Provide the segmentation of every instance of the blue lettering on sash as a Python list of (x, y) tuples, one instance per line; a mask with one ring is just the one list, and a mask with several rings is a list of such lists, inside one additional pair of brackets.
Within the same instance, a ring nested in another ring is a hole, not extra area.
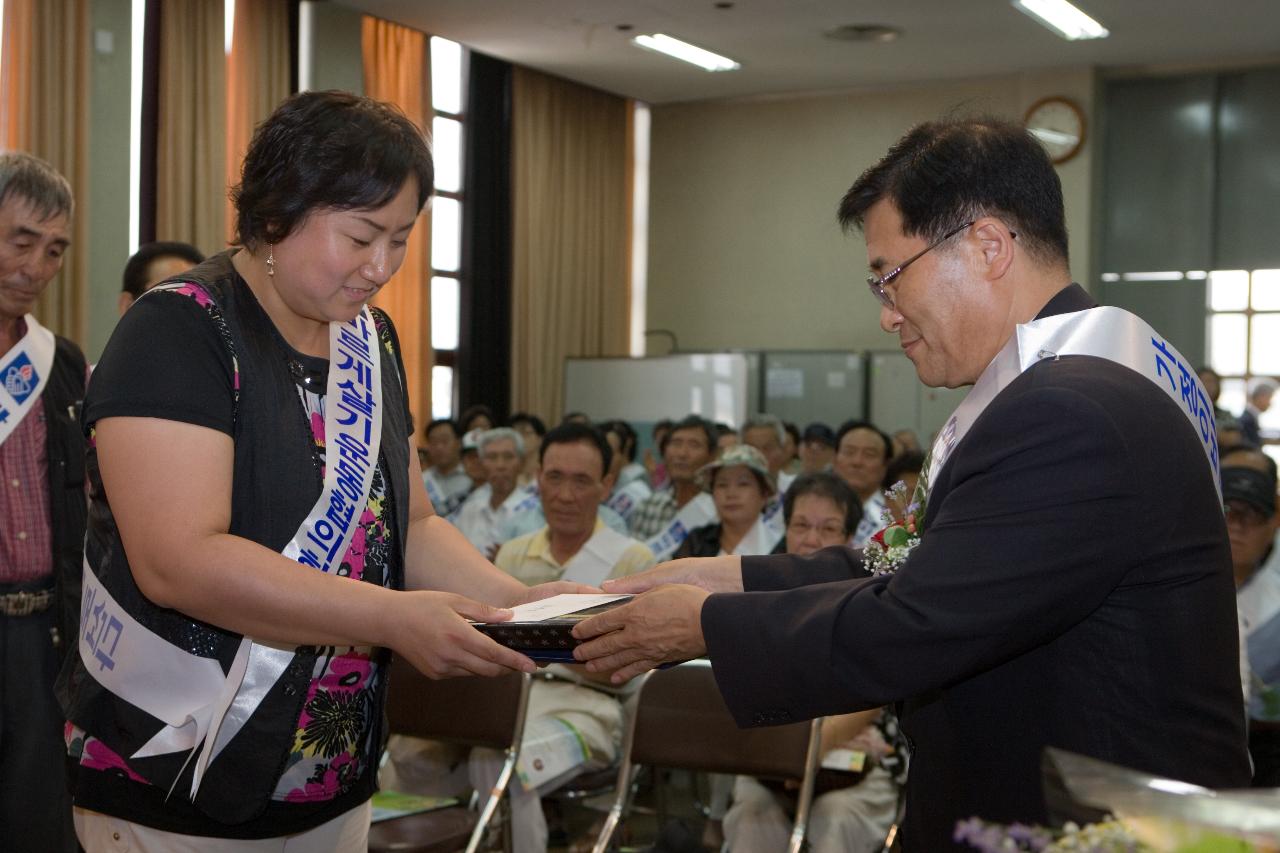
[(301, 549), (297, 559), (300, 564), (319, 569), (323, 567), (319, 557), (310, 549)]
[(6, 423), (8, 421), (10, 413), (6, 408), (0, 406), (0, 424)]
[(87, 626), (83, 637), (99, 664), (101, 669), (114, 669), (115, 663), (113, 656), (121, 638), (124, 625), (114, 614), (107, 610), (107, 602), (103, 601), (95, 604), (97, 587), (89, 587), (82, 605), (81, 624)]
[[(1169, 348), (1166, 342), (1153, 337), (1151, 343), (1155, 351), (1156, 376), (1165, 375), (1170, 383), (1170, 394), (1176, 397), (1180, 395), (1182, 403), (1198, 424), (1202, 443), (1212, 450), (1209, 455), (1215, 474), (1219, 471), (1219, 449), (1216, 436), (1216, 428), (1212, 406), (1196, 379), (1195, 374)], [(1175, 369), (1178, 377), (1175, 382)]]
[(372, 389), (372, 373), (370, 363), (365, 360), (359, 360), (351, 353), (340, 350), (340, 355), (344, 357), (338, 364), (338, 368), (343, 371), (349, 371), (354, 373), (356, 383), (365, 388)]

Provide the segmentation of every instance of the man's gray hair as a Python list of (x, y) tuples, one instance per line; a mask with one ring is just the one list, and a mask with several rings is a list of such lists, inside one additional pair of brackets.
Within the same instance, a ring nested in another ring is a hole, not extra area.
[(740, 435), (745, 440), (746, 431), (753, 428), (769, 428), (775, 431), (780, 445), (785, 445), (787, 436), (785, 427), (781, 419), (771, 414), (761, 413), (749, 418), (741, 428)]
[(501, 427), (484, 431), (478, 438), (478, 449), (482, 456), (487, 445), (496, 441), (507, 439), (513, 441), (517, 456), (523, 459), (525, 452), (524, 443), (520, 434), (512, 428), (506, 427)]
[(24, 152), (9, 151), (0, 153), (0, 207), (11, 197), (21, 198), (31, 205), (42, 220), (64, 214), (70, 216), (73, 209), (73, 198), (70, 186), (66, 179), (46, 161)]
[(1264, 379), (1255, 379), (1250, 386), (1248, 397), (1251, 400), (1264, 395), (1273, 395), (1277, 388), (1276, 384), (1273, 380), (1262, 378)]

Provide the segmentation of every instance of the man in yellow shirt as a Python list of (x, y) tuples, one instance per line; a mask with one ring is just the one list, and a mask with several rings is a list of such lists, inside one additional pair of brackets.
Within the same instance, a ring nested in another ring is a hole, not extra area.
[[(609, 473), (612, 450), (598, 429), (570, 421), (548, 432), (542, 439), (538, 483), (547, 526), (503, 544), (495, 559), (496, 565), (529, 586), (556, 579), (594, 585), (654, 566), (655, 557), (646, 545), (612, 530), (598, 519), (598, 506), (611, 492), (614, 477)], [(544, 670), (549, 679), (536, 681), (530, 693), (525, 734), (517, 769), (520, 780), (510, 788), (515, 853), (545, 853), (548, 833), (539, 799), (584, 772), (605, 768), (616, 758), (623, 729), (623, 716), (619, 691), (578, 666), (551, 665)], [(488, 790), (496, 779), (503, 758), (497, 751), (476, 749), (469, 764), (472, 783), (477, 790)]]

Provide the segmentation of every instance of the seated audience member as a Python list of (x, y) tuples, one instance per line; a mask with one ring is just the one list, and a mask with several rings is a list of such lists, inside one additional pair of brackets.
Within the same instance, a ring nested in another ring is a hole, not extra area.
[(1256, 380), (1250, 389), (1245, 410), (1240, 416), (1238, 420), (1246, 444), (1255, 447), (1261, 447), (1263, 442), (1260, 431), (1259, 417), (1269, 409), (1276, 389), (1276, 384), (1268, 380)]
[(1197, 374), (1204, 386), (1208, 397), (1214, 408), (1215, 421), (1220, 425), (1225, 421), (1233, 423), (1237, 420), (1234, 415), (1219, 406), (1218, 401), (1221, 395), (1221, 377), (1212, 367), (1204, 366), (1198, 370)]
[[(652, 448), (646, 448), (643, 455), (643, 465), (648, 474), (651, 487), (656, 490), (666, 485), (667, 479), (665, 467), (660, 457), (660, 451), (666, 436), (674, 425), (673, 421), (664, 418), (655, 423), (651, 432)], [(659, 456), (655, 456), (653, 449), (659, 447)]]
[[(613, 485), (610, 467), (612, 452), (602, 435), (591, 426), (566, 421), (543, 436), (538, 482), (548, 525), (504, 544), (494, 560), (499, 568), (530, 586), (554, 579), (596, 585), (608, 578), (621, 577), (654, 565), (654, 556), (642, 543), (610, 530), (598, 520), (596, 509)], [(616, 759), (623, 727), (623, 714), (616, 690), (608, 688), (608, 680), (587, 674), (582, 667), (553, 665), (546, 669), (552, 680), (536, 680), (530, 693), (525, 740), (563, 739), (572, 749), (547, 751), (530, 767), (520, 768), (536, 782), (527, 788), (518, 782), (510, 786), (514, 849), (520, 853), (544, 853), (548, 834), (539, 799), (581, 773), (606, 767)], [(496, 750), (477, 750), (472, 753), (471, 774), (475, 790), (489, 790), (496, 781), (504, 756)]]
[(787, 439), (784, 445), (784, 457), (787, 461), (783, 465), (783, 471), (793, 478), (802, 472), (802, 466), (799, 454), (801, 435), (796, 424), (789, 422), (784, 422), (784, 427), (786, 431)]
[(1274, 461), (1258, 450), (1240, 449), (1224, 455), (1221, 470), (1223, 493), (1241, 626), (1241, 639), (1246, 651), (1241, 666), (1247, 675), (1245, 696), (1249, 709), (1249, 748), (1254, 764), (1253, 786), (1260, 787), (1280, 786), (1280, 552), (1276, 546), (1276, 533), (1280, 525), (1276, 497), (1277, 484)]
[(814, 473), (830, 470), (835, 457), (836, 435), (827, 424), (815, 422), (808, 425), (803, 432), (799, 448), (799, 453), (801, 464), (801, 473)]
[(463, 434), (461, 440), (461, 462), (463, 470), (473, 483), (473, 490), (487, 482), (488, 474), (479, 452), (479, 440), (486, 430), (476, 429)]
[(613, 452), (611, 470), (614, 485), (605, 505), (620, 515), (628, 524), (641, 503), (652, 495), (646, 470), (635, 462), (637, 438), (634, 431), (625, 421), (613, 420), (605, 423), (601, 429)]
[(703, 525), (715, 519), (714, 502), (698, 483), (698, 470), (713, 459), (717, 431), (711, 423), (697, 416), (691, 415), (674, 425), (660, 448), (669, 478), (668, 485), (656, 491), (639, 506), (632, 519), (631, 534), (646, 543), (660, 561), (669, 558), (692, 528)]
[(893, 456), (895, 457), (907, 452), (920, 452), (922, 449), (918, 438), (913, 430), (907, 429), (903, 429), (895, 432), (892, 437), (893, 449)]
[(718, 456), (731, 447), (736, 446), (739, 442), (739, 437), (736, 431), (730, 425), (723, 423), (715, 423), (715, 429), (717, 434), (716, 451), (716, 455)]
[(492, 409), (488, 406), (483, 404), (474, 404), (464, 410), (458, 421), (464, 434), (476, 430), (492, 430), (497, 424), (497, 420)]
[[(908, 508), (913, 503), (924, 461), (924, 454), (917, 450), (905, 452), (893, 458), (888, 465), (881, 486), (886, 498), (886, 505), (895, 520), (900, 522), (905, 520)], [(899, 482), (904, 484), (900, 494), (891, 494)]]
[(776, 491), (776, 482), (763, 455), (755, 448), (748, 445), (738, 445), (726, 451), (716, 460), (704, 466), (698, 475), (702, 486), (710, 490), (718, 518), (715, 522), (693, 529), (675, 553), (675, 558), (728, 555), (751, 556), (771, 553), (779, 538), (775, 528), (768, 524), (763, 513)]
[(740, 433), (741, 442), (758, 450), (766, 461), (771, 476), (777, 485), (777, 494), (784, 494), (794, 476), (782, 472), (789, 459), (786, 451), (787, 435), (783, 422), (777, 417), (767, 414), (758, 414), (747, 420)]
[(500, 544), (499, 528), (510, 516), (523, 511), (537, 501), (536, 487), (518, 487), (517, 479), (523, 464), (524, 451), (521, 436), (509, 427), (486, 430), (479, 438), (479, 452), (486, 471), (487, 481), (472, 492), (450, 519), (473, 545), (483, 554), (491, 558)]
[[(863, 756), (865, 774), (854, 783), (819, 794), (813, 801), (806, 840), (812, 853), (855, 853), (879, 850), (895, 814), (901, 774), (905, 773), (905, 746), (895, 718), (887, 708), (824, 718), (822, 730), (823, 753), (842, 747)], [(848, 541), (861, 514), (861, 503), (844, 481), (831, 473), (815, 473), (798, 476), (783, 501), (786, 522), (785, 553), (806, 556), (826, 547), (842, 546)], [(732, 804), (723, 821), (729, 853), (766, 853), (786, 848), (793, 821), (794, 798), (789, 791), (768, 787), (752, 777), (740, 776), (735, 779)]]
[(855, 548), (863, 547), (868, 538), (883, 527), (881, 516), (885, 501), (880, 488), (892, 454), (892, 441), (889, 436), (867, 421), (849, 421), (842, 425), (837, 436), (837, 449), (833, 469), (853, 490), (862, 503), (863, 512), (849, 545)]
[(547, 432), (545, 424), (538, 416), (528, 413), (520, 412), (512, 415), (508, 421), (508, 426), (520, 434), (525, 446), (525, 460), (519, 481), (523, 485), (533, 482), (536, 477), (538, 462), (540, 456), (539, 449), (542, 436)]
[(144, 244), (127, 260), (123, 274), (123, 287), (118, 299), (118, 310), (121, 315), (143, 294), (164, 280), (181, 273), (204, 261), (204, 256), (197, 248), (184, 242), (164, 241)]
[(448, 418), (432, 420), (424, 431), (427, 441), (427, 450), (429, 465), (423, 472), (423, 479), (430, 499), (437, 514), (447, 516), (455, 511), (474, 487), (462, 464), (462, 443), (457, 424)]

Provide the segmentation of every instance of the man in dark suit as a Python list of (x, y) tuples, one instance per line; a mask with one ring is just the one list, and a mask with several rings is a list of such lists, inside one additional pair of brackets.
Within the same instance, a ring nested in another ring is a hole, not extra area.
[[(579, 658), (620, 681), (663, 662), (708, 655), (727, 703), (741, 726), (777, 724), (901, 701), (903, 728), (913, 744), (903, 837), (907, 850), (947, 850), (958, 819), (1043, 823), (1049, 819), (1040, 782), (1041, 751), (1048, 745), (1211, 787), (1245, 786), (1248, 778), (1231, 567), (1209, 418), (1195, 424), (1202, 390), (1193, 382), (1171, 395), (1151, 367), (1155, 336), (1130, 314), (1141, 362), (1128, 366), (1102, 353), (1116, 336), (1087, 332), (1105, 314), (1070, 277), (1060, 182), (1042, 149), (1022, 128), (995, 120), (937, 122), (916, 127), (855, 183), (840, 205), (841, 221), (864, 231), (883, 330), (894, 334), (929, 386), (977, 385), (935, 443), (920, 539), (895, 573), (866, 576), (860, 552), (829, 548), (809, 558), (778, 556), (678, 561), (606, 587), (612, 592), (652, 592), (578, 626)], [(1079, 329), (1089, 345), (1024, 350), (1024, 341), (1043, 328)]]

